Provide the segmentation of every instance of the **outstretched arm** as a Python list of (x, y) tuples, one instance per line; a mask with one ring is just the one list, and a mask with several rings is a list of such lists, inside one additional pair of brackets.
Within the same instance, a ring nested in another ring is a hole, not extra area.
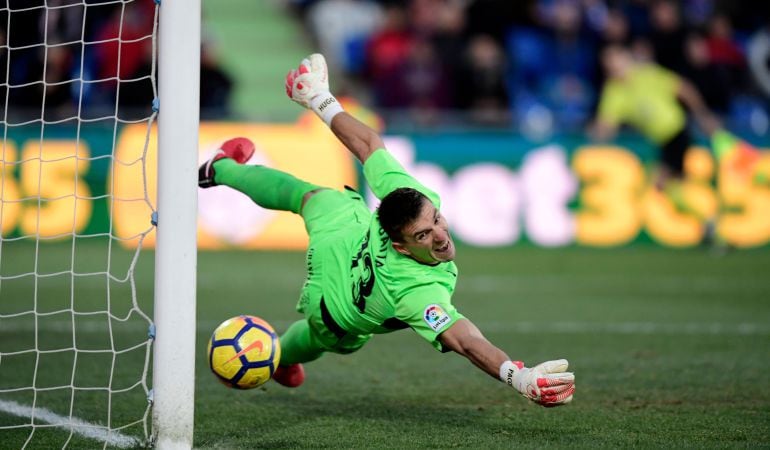
[(312, 110), (326, 123), (345, 146), (363, 163), (378, 149), (385, 147), (379, 135), (372, 129), (345, 112), (339, 103), (329, 90), (328, 70), (324, 57), (319, 54), (312, 54), (301, 62), (297, 69), (289, 71), (286, 77), (285, 89), (288, 96), (294, 101), (304, 107)]
[(617, 125), (601, 118), (598, 118), (589, 126), (588, 133), (592, 140), (602, 142), (606, 142), (612, 140), (616, 136), (618, 127)]
[(722, 124), (707, 106), (705, 102), (695, 86), (687, 80), (683, 78), (681, 78), (677, 92), (677, 96), (687, 107), (691, 112), (701, 130), (709, 136), (718, 130), (722, 128)]
[(543, 406), (558, 406), (571, 402), (574, 391), (574, 374), (566, 371), (569, 363), (565, 360), (548, 361), (528, 369), (521, 361), (513, 361), (501, 350), (489, 342), (475, 325), (467, 319), (463, 318), (438, 337), (444, 347), (465, 357), (489, 375), (499, 379), (515, 389), (523, 396)]
[(305, 108), (313, 110), (330, 128), (337, 137), (346, 147), (364, 166), (364, 175), (373, 193), (380, 199), (399, 187), (408, 187), (418, 190), (428, 197), (434, 204), (439, 205), (438, 196), (409, 175), (399, 162), (386, 151), (377, 152), (378, 149), (385, 149), (383, 141), (376, 131), (345, 112), (337, 100), (329, 91), (328, 72), (324, 57), (319, 54), (313, 54), (303, 60), (297, 69), (289, 71), (286, 77), (286, 93), (291, 99)]
[(331, 122), (331, 129), (337, 137), (359, 161), (363, 164), (376, 149), (384, 148), (384, 144), (378, 133), (346, 112), (342, 111), (334, 116)]
[(439, 338), (443, 346), (467, 358), (475, 365), (494, 378), (499, 378), (499, 369), (502, 364), (511, 359), (504, 352), (492, 344), (486, 339), (478, 328), (469, 319), (461, 319), (453, 326), (439, 336)]

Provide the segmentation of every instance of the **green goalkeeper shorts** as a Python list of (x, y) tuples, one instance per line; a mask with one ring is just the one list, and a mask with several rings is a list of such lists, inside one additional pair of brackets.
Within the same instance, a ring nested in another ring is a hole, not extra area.
[(329, 189), (325, 189), (314, 194), (306, 204), (301, 212), (310, 240), (306, 257), (307, 275), (296, 310), (303, 313), (310, 326), (312, 334), (317, 338), (324, 350), (339, 353), (351, 353), (361, 348), (373, 335), (361, 335), (348, 333), (337, 324), (333, 317), (334, 313), (323, 299), (324, 293), (343, 296), (350, 293), (338, 292), (339, 286), (348, 283), (330, 282), (325, 277), (338, 277), (349, 272), (351, 255), (350, 250), (355, 244), (368, 230), (373, 215), (357, 192), (347, 189), (343, 192)]
[(372, 214), (359, 193), (347, 187), (344, 192), (326, 188), (319, 190), (308, 200), (301, 212), (312, 245), (313, 241), (329, 239), (335, 239), (344, 234), (355, 236), (359, 235), (358, 230), (364, 230), (368, 229)]

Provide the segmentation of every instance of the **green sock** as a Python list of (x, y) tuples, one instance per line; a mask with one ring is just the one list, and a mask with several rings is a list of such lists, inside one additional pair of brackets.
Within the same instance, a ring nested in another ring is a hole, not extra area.
[(300, 213), (302, 198), (306, 193), (321, 187), (298, 179), (290, 174), (263, 166), (239, 164), (232, 159), (224, 158), (214, 163), (215, 181), (218, 184), (229, 186), (247, 195), (258, 205), (268, 209), (290, 211)]
[(306, 320), (298, 320), (290, 326), (284, 334), (280, 338), (281, 352), (280, 365), (285, 366), (297, 363), (303, 363), (312, 361), (319, 358), (325, 352), (320, 343), (311, 333), (309, 326)]

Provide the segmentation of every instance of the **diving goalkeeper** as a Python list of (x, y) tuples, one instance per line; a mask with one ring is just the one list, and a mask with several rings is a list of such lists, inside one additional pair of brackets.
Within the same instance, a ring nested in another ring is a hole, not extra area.
[(244, 193), (263, 208), (291, 211), (302, 216), (309, 236), (307, 255), (307, 276), (297, 307), (305, 317), (291, 325), (281, 337), (282, 358), (272, 378), (283, 386), (296, 387), (304, 381), (303, 363), (313, 361), (327, 352), (345, 354), (357, 351), (374, 335), (410, 328), (439, 351), (459, 353), (488, 374), (503, 381), (527, 398), (543, 406), (557, 406), (571, 402), (574, 390), (574, 375), (567, 371), (567, 360), (548, 361), (529, 369), (489, 342), (474, 324), (457, 311), (450, 301), (456, 284), (455, 246), (440, 210), (440, 197), (409, 175), (384, 147), (383, 142), (376, 132), (346, 113), (329, 90), (327, 68), (323, 55), (315, 54), (303, 60), (298, 69), (290, 71), (286, 78), (286, 92), (293, 101), (315, 112), (363, 165), (365, 177), (381, 204), (374, 214), (368, 209), (361, 196), (352, 190), (339, 191), (311, 184), (286, 173), (262, 166), (244, 164), (253, 154), (254, 146), (246, 137), (227, 140), (210, 160), (199, 168), (199, 187), (225, 185)]

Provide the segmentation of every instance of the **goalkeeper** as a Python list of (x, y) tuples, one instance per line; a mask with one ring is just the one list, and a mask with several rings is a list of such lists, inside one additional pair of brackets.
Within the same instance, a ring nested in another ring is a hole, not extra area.
[(315, 360), (325, 352), (346, 354), (357, 351), (375, 334), (410, 328), (441, 352), (453, 351), (465, 357), (486, 373), (508, 384), (529, 399), (544, 406), (556, 406), (571, 402), (574, 389), (574, 374), (567, 372), (567, 360), (549, 361), (528, 369), (521, 361), (514, 361), (487, 340), (473, 323), (457, 311), (450, 301), (456, 284), (455, 246), (440, 208), (439, 197), (410, 176), (387, 151), (377, 133), (345, 112), (329, 90), (327, 67), (322, 55), (313, 54), (286, 76), (286, 92), (292, 100), (314, 111), (363, 165), (365, 177), (376, 196), (382, 200), (376, 213), (372, 214), (359, 194), (352, 190), (338, 191), (308, 183), (283, 172), (262, 166), (244, 165), (254, 152), (254, 145), (246, 138), (228, 140), (199, 171), (199, 187), (224, 185), (241, 191), (262, 207), (293, 212), (302, 215), (310, 240), (307, 252), (307, 276), (297, 307), (305, 317), (290, 326), (281, 337), (282, 358), (273, 378), (282, 385), (296, 387), (304, 381), (303, 363)]

